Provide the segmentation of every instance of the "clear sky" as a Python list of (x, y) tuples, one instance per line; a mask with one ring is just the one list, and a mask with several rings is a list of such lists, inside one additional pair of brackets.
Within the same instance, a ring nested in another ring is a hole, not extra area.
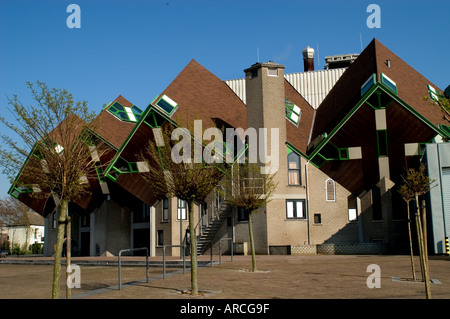
[[(93, 110), (100, 112), (101, 108), (120, 94), (144, 110), (154, 97), (164, 90), (190, 60), (194, 59), (223, 80), (243, 78), (243, 70), (258, 61), (263, 62), (271, 60), (286, 66), (286, 73), (303, 72), (301, 50), (308, 45), (316, 50), (315, 69), (323, 69), (325, 56), (349, 53), (358, 53), (375, 37), (441, 89), (445, 89), (450, 83), (450, 0), (411, 1), (403, 0), (388, 1), (368, 0), (312, 1), (288, 0), (38, 0), (0, 0), (0, 114), (9, 116), (7, 98), (16, 93), (25, 104), (32, 102), (25, 81), (45, 81), (48, 86), (66, 89), (78, 100), (87, 100)], [(80, 9), (81, 28), (68, 28), (66, 19), (73, 13), (65, 11), (70, 4), (77, 4)], [(367, 12), (368, 4), (377, 4), (380, 9), (380, 28), (369, 28), (366, 21), (373, 12)], [(4, 197), (10, 185), (5, 176), (0, 176), (0, 197)]]

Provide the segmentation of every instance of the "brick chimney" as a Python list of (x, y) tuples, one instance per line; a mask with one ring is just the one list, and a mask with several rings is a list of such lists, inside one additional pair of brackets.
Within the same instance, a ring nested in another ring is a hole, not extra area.
[(314, 49), (308, 46), (306, 47), (308, 48), (303, 49), (302, 52), (304, 64), (304, 70), (305, 72), (314, 71)]

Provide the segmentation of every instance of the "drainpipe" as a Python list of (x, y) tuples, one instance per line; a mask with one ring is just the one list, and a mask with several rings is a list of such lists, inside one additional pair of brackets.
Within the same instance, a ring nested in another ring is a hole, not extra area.
[(308, 165), (310, 161), (308, 160), (306, 164), (305, 165), (305, 176), (306, 192), (306, 196), (307, 222), (307, 227), (308, 245), (312, 244), (311, 243), (310, 226), (310, 218), (309, 191), (308, 171)]

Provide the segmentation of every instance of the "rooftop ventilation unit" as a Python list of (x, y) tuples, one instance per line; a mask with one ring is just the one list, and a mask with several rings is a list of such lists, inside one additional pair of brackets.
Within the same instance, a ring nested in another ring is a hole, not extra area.
[(347, 54), (328, 56), (325, 57), (325, 65), (324, 69), (328, 69), (345, 68), (349, 67), (356, 59), (359, 55), (359, 54), (354, 53), (352, 54)]

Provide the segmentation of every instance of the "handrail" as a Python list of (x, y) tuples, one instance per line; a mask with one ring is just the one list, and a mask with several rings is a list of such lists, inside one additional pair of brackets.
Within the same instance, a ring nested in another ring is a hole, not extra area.
[(164, 245), (161, 247), (156, 247), (158, 248), (162, 248), (163, 250), (163, 279), (165, 279), (166, 271), (166, 264), (165, 255), (166, 257), (165, 251), (166, 247), (179, 247), (184, 249), (180, 250), (184, 253), (182, 253), (183, 261), (183, 273), (184, 275), (186, 271), (185, 260), (185, 251), (186, 245)]
[(121, 290), (121, 256), (123, 252), (137, 251), (141, 250), (145, 250), (146, 252), (146, 281), (148, 284), (149, 280), (149, 259), (148, 248), (146, 247), (141, 247), (143, 248), (124, 249), (119, 251), (118, 258), (118, 270), (119, 290)]

